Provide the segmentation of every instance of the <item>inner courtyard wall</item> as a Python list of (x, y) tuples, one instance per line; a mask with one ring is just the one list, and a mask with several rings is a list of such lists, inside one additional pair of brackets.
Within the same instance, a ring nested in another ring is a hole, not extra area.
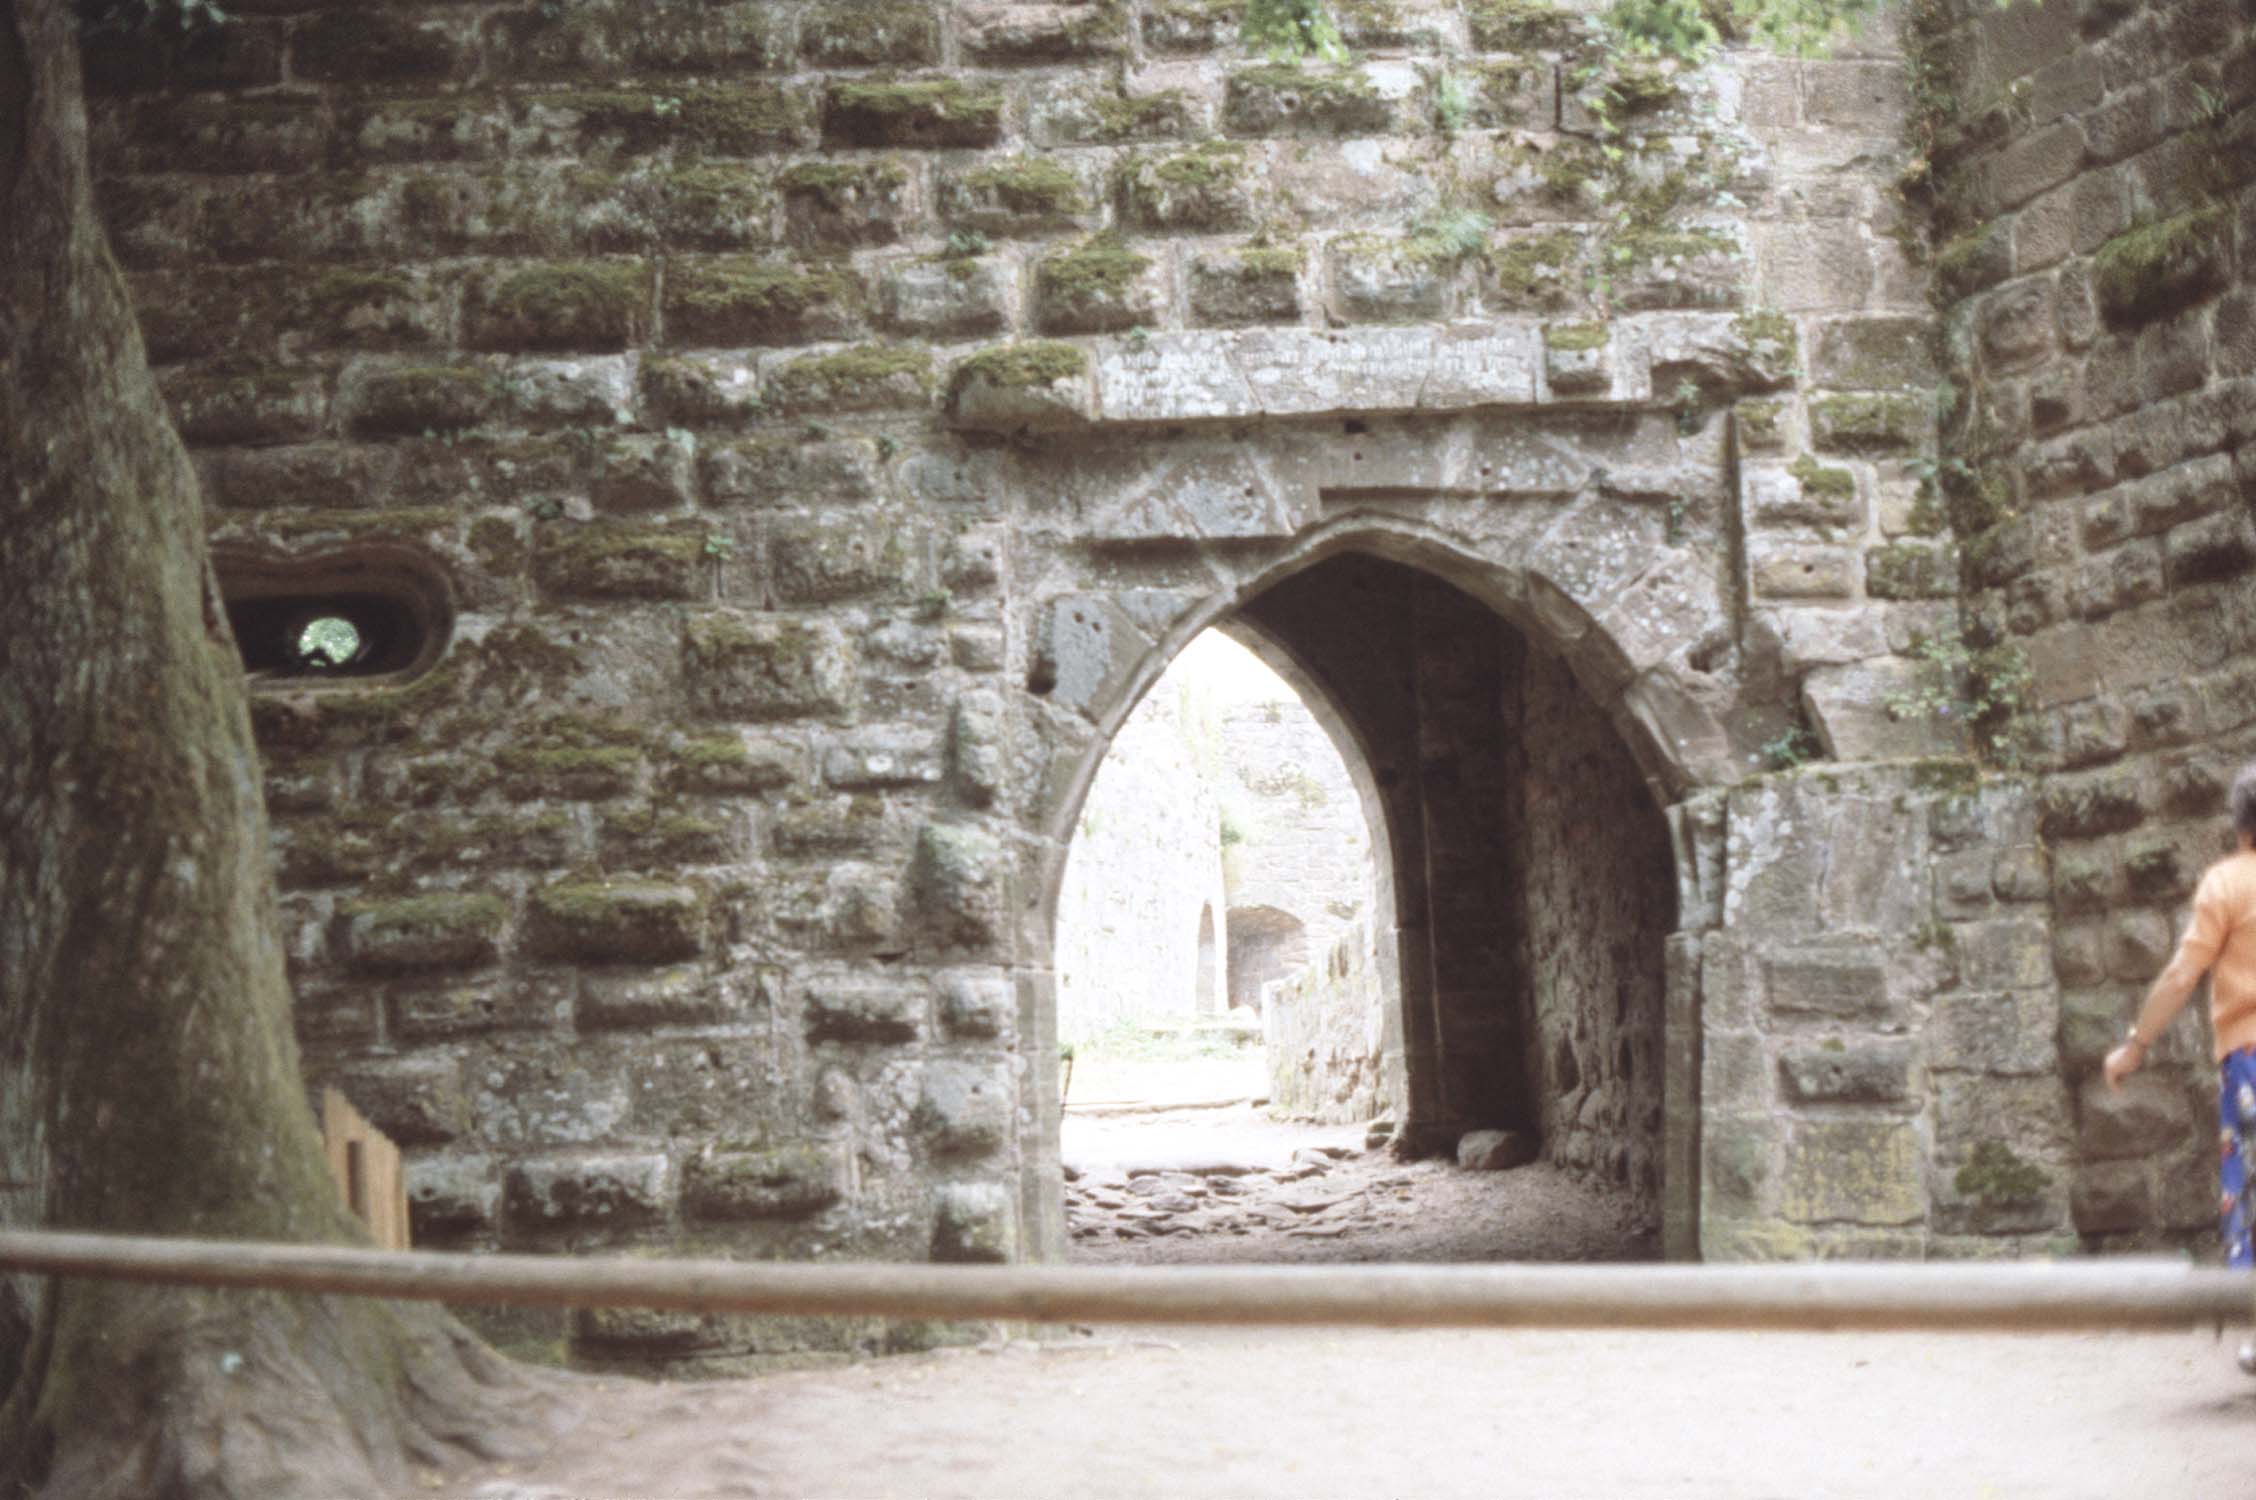
[[(1466, 641), (1499, 619), (1570, 677), (1668, 819), (1679, 892), (1661, 1030), (1661, 1208), (1674, 1255), (2009, 1252), (2066, 1224), (2065, 1190), (2008, 1175), (2007, 1212), (1961, 1213), (1955, 1168), (2047, 1105), (1989, 1117), (1996, 1077), (2063, 1078), (2049, 1045), (2003, 1058), (1989, 1012), (1950, 1032), (1971, 1123), (1944, 1126), (1929, 1041), (1959, 987), (2043, 1012), (2054, 981), (2022, 961), (2052, 944), (2031, 812), (1992, 787), (1956, 812), (1957, 726), (1890, 706), (1927, 680), (1917, 641), (1957, 613), (1958, 572), (1918, 479), (1932, 437), (1928, 279), (1901, 230), (1905, 64), (1884, 41), (1801, 62), (1735, 49), (1688, 73), (1610, 54), (1567, 14), (1489, 0), (1348, 9), (1349, 66), (1285, 69), (1244, 49), (1224, 9), (1188, 3), (607, 3), (339, 6), (261, 0), (176, 46), (90, 49), (101, 204), (162, 382), (200, 470), (223, 573), (417, 568), (449, 605), (434, 664), (413, 678), (254, 685), (308, 1082), (336, 1082), (408, 1151), (415, 1240), (428, 1246), (990, 1261), (1057, 1254), (1055, 895), (1067, 840), (1105, 744), (1167, 659), (1210, 622), (1285, 612), (1293, 580), (1352, 553), (1445, 579)], [(1421, 851), (1373, 933), (1374, 960), (1427, 1009), (1387, 1018), (1376, 1094), (1441, 1132), (1470, 1079), (1524, 1075), (1513, 996), (1436, 969), (1437, 913), (1470, 891)], [(493, 1330), (522, 1351), (688, 1373), (932, 1340), (932, 1328), (588, 1312), (515, 1316)], [(1471, 648), (1369, 668), (1366, 699), (1396, 735), (1372, 774), (1407, 805), (1448, 807), (1463, 747), (1442, 718), (1387, 720), (1389, 692), (1494, 705)], [(2007, 857), (1984, 899), (1944, 907), (1915, 865), (1819, 861), (1833, 844)], [(1313, 596), (1332, 658), (1298, 665), (1353, 676), (1362, 618)], [(2041, 1135), (2019, 1151), (2065, 1183), (2068, 1147)], [(1943, 970), (1942, 932), (1983, 957)]]

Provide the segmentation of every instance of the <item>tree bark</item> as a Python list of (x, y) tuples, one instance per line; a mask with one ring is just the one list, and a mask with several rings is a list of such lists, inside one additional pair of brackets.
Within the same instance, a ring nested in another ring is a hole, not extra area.
[[(0, 1039), (0, 1224), (313, 1242), (360, 1240), (326, 1173), (293, 1039), (261, 787), (243, 678), (207, 558), (196, 478), (150, 375), (132, 309), (92, 208), (75, 20), (69, 0), (0, 0)], [(380, 1494), (456, 1444), (483, 1454), (521, 1426), (538, 1388), (432, 1308), (346, 1299), (234, 1294), (21, 1278), (0, 1287), (0, 1495), (281, 1497)]]

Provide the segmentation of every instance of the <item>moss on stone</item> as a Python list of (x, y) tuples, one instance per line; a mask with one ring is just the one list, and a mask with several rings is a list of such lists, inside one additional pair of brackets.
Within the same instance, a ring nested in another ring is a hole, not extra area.
[(468, 538), (470, 548), (486, 571), (497, 576), (513, 575), (523, 564), (527, 548), (515, 521), (495, 516), (486, 516), (473, 523)]
[(1676, 101), (1680, 91), (1675, 75), (1649, 60), (1629, 59), (1618, 64), (1615, 71), (1600, 87), (1610, 107), (1617, 115), (1631, 116), (1656, 111)]
[(1148, 94), (1131, 95), (1108, 92), (1093, 93), (1085, 99), (1098, 124), (1091, 137), (1098, 142), (1126, 142), (1182, 132), (1188, 120), (1189, 97), (1182, 89), (1168, 89)]
[(1945, 242), (1934, 255), (1934, 273), (1939, 287), (1949, 299), (1963, 298), (2009, 274), (2011, 263), (2010, 239), (2003, 220), (1992, 220), (1979, 228)]
[(876, 78), (833, 83), (829, 88), (825, 133), (836, 144), (869, 146), (968, 147), (991, 145), (1000, 136), (1004, 101), (1001, 89), (950, 78), (897, 79)]
[(1737, 254), (1738, 246), (1728, 236), (1709, 230), (1651, 229), (1621, 235), (1613, 241), (1616, 262), (1633, 267), (1698, 259), (1705, 256)]
[(1366, 135), (1386, 132), (1394, 123), (1392, 104), (1361, 72), (1351, 67), (1312, 68), (1291, 64), (1266, 64), (1234, 71), (1227, 80), (1223, 111), (1224, 127), (1237, 134), (1266, 134), (1284, 130), (1342, 135)]
[(1782, 445), (1783, 437), (1784, 404), (1776, 401), (1743, 401), (1734, 408), (1740, 442), (1749, 449), (1770, 450)]
[(698, 90), (680, 95), (679, 108), (671, 115), (671, 134), (687, 149), (717, 155), (742, 155), (794, 143), (806, 127), (809, 111), (801, 96), (774, 84), (741, 82), (724, 89)]
[(1246, 185), (1249, 168), (1247, 148), (1231, 142), (1210, 141), (1184, 152), (1163, 157), (1134, 159), (1125, 166), (1121, 180), (1122, 203), (1132, 221), (1153, 228), (1217, 229), (1243, 223), (1251, 215)]
[(1298, 246), (1247, 246), (1234, 251), (1233, 255), (1241, 271), (1248, 276), (1259, 277), (1297, 276), (1304, 258)]
[(1089, 204), (1081, 182), (1071, 171), (1054, 161), (1042, 158), (1019, 157), (977, 168), (963, 179), (965, 187), (990, 199), (1009, 214), (1030, 218), (1052, 219), (1068, 217), (1088, 210)]
[(1991, 1205), (2026, 1203), (2039, 1197), (2052, 1182), (2051, 1175), (2036, 1164), (2021, 1157), (2002, 1141), (1990, 1140), (1981, 1142), (1953, 1177), (1953, 1187), (1963, 1197)]
[(928, 350), (914, 346), (867, 345), (834, 353), (799, 359), (774, 372), (766, 391), (775, 404), (788, 410), (862, 410), (921, 403), (931, 395), (934, 385), (931, 356)]
[(372, 306), (380, 306), (414, 296), (416, 284), (411, 276), (399, 271), (352, 268), (324, 270), (303, 286), (301, 297), (308, 320), (320, 331), (333, 332), (355, 311)]
[(1081, 346), (1061, 341), (1038, 340), (1005, 344), (976, 353), (955, 365), (948, 387), (952, 396), (974, 381), (1008, 389), (1042, 386), (1084, 375), (1088, 368), (1088, 354)]
[(350, 425), (359, 435), (378, 436), (460, 431), (476, 426), (492, 413), (501, 391), (492, 371), (478, 366), (414, 365), (373, 370), (359, 390)]
[(818, 315), (829, 311), (837, 319), (856, 299), (858, 290), (847, 274), (831, 269), (807, 270), (791, 264), (743, 258), (674, 262), (669, 269), (666, 303), (668, 337), (671, 342), (780, 344), (800, 341)]
[(1811, 456), (1804, 454), (1788, 467), (1788, 473), (1796, 479), (1805, 495), (1824, 499), (1849, 500), (1856, 496), (1855, 477), (1849, 470), (1820, 464)]
[(316, 536), (383, 537), (424, 537), (450, 531), (458, 519), (458, 513), (441, 507), (395, 507), (370, 510), (334, 510), (280, 511), (263, 520), (264, 529), (276, 536), (297, 540)]
[(1139, 319), (1127, 303), (1152, 261), (1113, 235), (1095, 236), (1073, 249), (1044, 259), (1037, 267), (1037, 293), (1045, 326), (1097, 329), (1128, 326)]
[(1799, 352), (1798, 335), (1793, 321), (1786, 314), (1773, 310), (1757, 310), (1742, 314), (1733, 320), (1733, 330), (1747, 346), (1758, 363), (1781, 377), (1796, 364)]
[(544, 528), (539, 535), (532, 571), (545, 591), (569, 599), (692, 599), (698, 594), (703, 576), (705, 536), (701, 529), (682, 527), (667, 528), (600, 522), (567, 528)]
[(2092, 255), (2092, 286), (2101, 311), (2111, 322), (2124, 323), (2144, 321), (2179, 310), (2224, 284), (2223, 237), (2229, 225), (2228, 209), (2223, 204), (2214, 204), (2134, 228), (2105, 242)]
[(483, 347), (551, 350), (624, 348), (643, 325), (650, 291), (650, 274), (640, 263), (615, 261), (567, 261), (527, 267), (509, 274), (486, 292), (476, 313), (477, 340)]
[(1920, 445), (1929, 427), (1927, 402), (1918, 396), (1897, 394), (1842, 394), (1816, 398), (1809, 403), (1812, 439), (1819, 447), (1859, 452), (1899, 451)]
[(601, 826), (601, 843), (606, 850), (655, 865), (713, 864), (725, 862), (732, 852), (727, 824), (707, 815), (649, 806), (604, 814)]
[(844, 209), (871, 192), (892, 192), (905, 187), (910, 179), (907, 166), (891, 158), (882, 161), (849, 163), (817, 161), (796, 164), (782, 173), (778, 182), (787, 193), (808, 198), (834, 210)]
[(1557, 284), (1561, 271), (1570, 264), (1582, 246), (1576, 235), (1562, 232), (1529, 236), (1490, 246), (1483, 257), (1487, 275), (1500, 292), (1517, 302), (1536, 300)]
[(1603, 322), (1586, 322), (1547, 324), (1542, 331), (1547, 349), (1563, 352), (1582, 352), (1602, 348), (1610, 341), (1611, 331), (1609, 325)]
[(1469, 0), (1466, 10), (1475, 48), (1486, 51), (1533, 52), (1560, 52), (1574, 50), (1587, 39), (1578, 14), (1537, 0)]

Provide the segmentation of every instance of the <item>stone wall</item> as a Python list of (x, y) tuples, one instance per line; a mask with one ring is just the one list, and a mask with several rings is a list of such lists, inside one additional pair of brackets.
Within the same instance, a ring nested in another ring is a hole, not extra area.
[[(2154, 5), (2067, 4), (1926, 14), (1920, 56), (1940, 245), (1935, 268), (1952, 393), (1942, 491), (1965, 558), (1968, 633), (1982, 692), (2025, 715), (1996, 727), (2036, 776), (2051, 867), (2052, 961), (2062, 990), (2059, 1054), (2075, 1099), (2074, 1226), (2096, 1247), (2214, 1242), (2214, 1090), (2205, 1014), (2178, 1023), (2120, 1099), (2106, 1093), (2096, 1073), (2173, 944), (2194, 880), (2229, 844), (2223, 794), (2235, 767), (2256, 753), (2256, 710), (2245, 659), (2256, 642), (2256, 525), (2256, 185), (2256, 31), (2246, 6), (2170, 0)], [(1953, 882), (1950, 898), (1968, 910), (1987, 904), (1986, 892)]]
[[(1812, 932), (1807, 882), (1754, 902), (1765, 862), (1797, 871), (1837, 834), (1895, 851), (1939, 813), (1884, 760), (1957, 748), (1947, 725), (1886, 712), (1955, 586), (1911, 462), (1928, 440), (1925, 278), (1897, 235), (1904, 69), (1884, 45), (1798, 62), (1733, 50), (1692, 74), (1604, 54), (1567, 14), (1499, 0), (1347, 8), (1352, 66), (1280, 68), (1238, 45), (1227, 9), (1192, 0), (1075, 4), (635, 0), (358, 6), (262, 0), (182, 46), (93, 52), (101, 202), (234, 580), (414, 574), (440, 600), (429, 670), (358, 681), (263, 680), (256, 694), (306, 1060), (409, 1148), (418, 1241), (445, 1247), (698, 1249), (752, 1256), (992, 1259), (1053, 1254), (1059, 1242), (1052, 931), (1065, 849), (1106, 742), (1169, 657), (1218, 620), (1266, 633), (1334, 702), (1370, 762), (1393, 886), (1373, 941), (1403, 1000), (1381, 1020), (1379, 1091), (1415, 1146), (1528, 1108), (1515, 968), (1525, 944), (1493, 922), (1516, 876), (1498, 686), (1525, 647), (1559, 658), (1670, 816), (1682, 896), (1665, 1019), (1662, 1203), (1676, 1254), (1919, 1247), (1940, 1197), (1894, 1192), (1931, 1174), (1925, 1073), (1875, 1104), (1783, 1095), (1767, 1064), (1806, 1031), (1853, 1047), (1918, 1036), (1932, 1016), (1834, 947), (1911, 964), (1918, 934), (1962, 917), (1907, 898)], [(919, 1333), (596, 1316), (520, 1329), (600, 1361), (722, 1363)], [(1814, 1189), (1850, 1143), (1881, 1153), (1889, 1234), (1835, 1233), (1859, 1211)], [(1805, 716), (1842, 779), (1734, 791)], [(2061, 803), (2110, 840), (2124, 800), (2103, 788)], [(2183, 636), (2209, 642), (2228, 613), (2196, 597)], [(1817, 940), (1856, 980), (1795, 957)]]
[(1117, 732), (1082, 808), (1058, 899), (1056, 951), (1058, 1037), (1061, 1042), (1080, 1043), (1124, 1022), (1185, 1021), (1198, 1012), (1200, 994), (1218, 995), (1229, 938), (1219, 799), (1187, 731), (1181, 680), (1163, 678)]
[(1300, 923), (1302, 961), (1315, 962), (1339, 935), (1366, 918), (1371, 908), (1374, 875), (1372, 838), (1363, 799), (1328, 732), (1297, 701), (1235, 704), (1222, 713), (1220, 731), (1224, 759), (1241, 793), (1246, 826), (1230, 850), (1230, 898), (1233, 908), (1263, 908), (1290, 915)]
[(1381, 1070), (1386, 1024), (1383, 1004), (1390, 988), (1378, 962), (1379, 949), (1366, 920), (1346, 929), (1295, 974), (1263, 986), (1260, 1005), (1273, 1111), (1330, 1123), (1360, 1123), (1386, 1116)]
[(1563, 1166), (1592, 1173), (1627, 1189), (1640, 1210), (1657, 1213), (1663, 1116), (1660, 1062), (1664, 1043), (1664, 938), (1676, 928), (1675, 889), (1666, 828), (1621, 744), (1557, 660), (1531, 652), (1518, 712), (1525, 923), (1529, 985), (1528, 1066), (1546, 1158)]

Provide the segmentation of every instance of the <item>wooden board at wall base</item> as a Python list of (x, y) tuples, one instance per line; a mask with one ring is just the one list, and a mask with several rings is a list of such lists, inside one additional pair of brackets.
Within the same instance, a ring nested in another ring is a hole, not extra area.
[(378, 1249), (407, 1250), (411, 1244), (401, 1156), (397, 1146), (363, 1117), (339, 1091), (332, 1087), (323, 1091), (321, 1124), (326, 1157), (346, 1208), (365, 1222)]

